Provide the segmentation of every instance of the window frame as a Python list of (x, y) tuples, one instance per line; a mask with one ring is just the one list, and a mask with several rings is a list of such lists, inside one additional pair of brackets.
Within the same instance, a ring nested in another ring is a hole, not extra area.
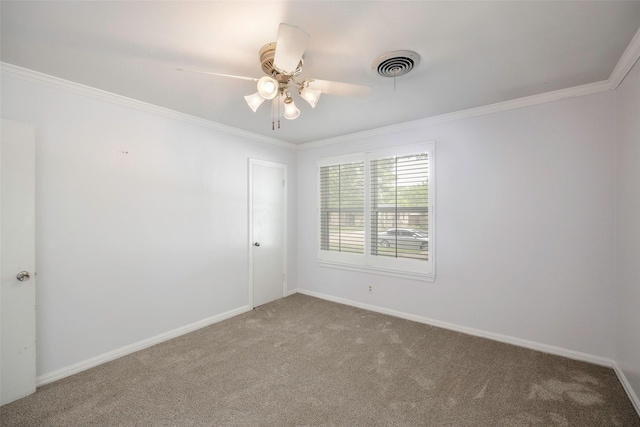
[[(345, 155), (319, 158), (317, 162), (317, 168), (316, 237), (317, 261), (320, 266), (343, 269), (431, 282), (435, 280), (435, 252), (436, 247), (435, 228), (436, 199), (435, 146), (434, 140), (421, 143)], [(421, 153), (427, 153), (427, 178), (428, 184), (427, 215), (428, 221), (427, 230), (429, 241), (428, 260), (418, 260), (378, 256), (371, 254), (371, 247), (372, 242), (371, 233), (371, 161), (393, 157), (398, 157)], [(355, 162), (364, 162), (364, 174), (365, 178), (364, 193), (365, 202), (364, 209), (364, 254), (356, 254), (326, 250), (322, 250), (321, 231), (322, 226), (321, 183), (321, 168)]]

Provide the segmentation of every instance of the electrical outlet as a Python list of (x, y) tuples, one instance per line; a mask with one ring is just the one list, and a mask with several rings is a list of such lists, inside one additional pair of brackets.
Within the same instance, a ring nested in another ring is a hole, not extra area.
[(368, 285), (368, 293), (373, 293), (373, 287), (372, 285)]

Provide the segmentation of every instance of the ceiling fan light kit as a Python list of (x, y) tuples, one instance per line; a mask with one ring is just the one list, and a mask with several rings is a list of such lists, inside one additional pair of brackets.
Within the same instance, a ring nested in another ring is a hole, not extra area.
[(311, 107), (314, 109), (318, 101), (322, 92), (319, 90), (313, 89), (309, 87), (309, 81), (305, 81), (303, 86), (299, 88), (299, 94), (301, 98), (308, 102)]
[(288, 92), (285, 99), (284, 100), (284, 117), (287, 119), (291, 120), (295, 119), (300, 115), (300, 111), (296, 106), (289, 94)]
[(279, 89), (279, 84), (277, 80), (271, 77), (267, 76), (263, 76), (258, 80), (257, 89), (259, 94), (265, 99), (270, 100), (274, 98), (278, 95)]
[[(177, 69), (181, 71), (197, 72), (222, 77), (227, 77), (257, 82), (257, 92), (243, 97), (251, 109), (255, 113), (265, 100), (272, 100), (272, 129), (275, 129), (275, 116), (280, 117), (280, 108), (283, 103), (285, 119), (292, 120), (300, 116), (300, 112), (290, 95), (290, 89), (296, 89), (299, 96), (315, 108), (322, 93), (344, 96), (365, 97), (370, 93), (372, 88), (368, 86), (313, 79), (305, 79), (299, 82), (294, 79), (301, 73), (304, 62), (303, 55), (309, 40), (311, 36), (298, 27), (282, 22), (279, 27), (277, 41), (266, 44), (260, 49), (259, 54), (262, 69), (266, 76), (255, 78), (195, 70)], [(278, 118), (278, 129), (280, 123)]]
[(265, 98), (258, 92), (253, 93), (255, 94), (245, 96), (244, 98), (251, 109), (255, 112), (256, 112), (258, 108), (265, 100)]
[[(289, 120), (293, 120), (300, 116), (300, 112), (292, 98), (289, 91), (290, 87), (298, 88), (297, 93), (314, 108), (322, 91), (309, 88), (310, 79), (297, 82), (294, 78), (301, 73), (304, 62), (302, 57), (310, 36), (300, 28), (286, 24), (280, 24), (277, 42), (272, 42), (265, 45), (260, 49), (259, 54), (262, 69), (267, 75), (260, 78), (257, 85), (259, 95), (265, 100), (272, 100), (272, 129), (275, 129), (275, 116), (280, 114), (280, 104), (283, 104), (284, 110), (283, 117)], [(250, 108), (255, 112), (262, 103), (251, 95), (245, 98)], [(278, 129), (280, 124), (278, 120)]]

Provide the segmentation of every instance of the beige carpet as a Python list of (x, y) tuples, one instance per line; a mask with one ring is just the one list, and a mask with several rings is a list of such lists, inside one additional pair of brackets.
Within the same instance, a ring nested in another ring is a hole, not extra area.
[(1, 426), (419, 426), (640, 426), (640, 420), (612, 369), (596, 366), (325, 301), (298, 294), (257, 308), (253, 311), (39, 388), (36, 394), (0, 408)]

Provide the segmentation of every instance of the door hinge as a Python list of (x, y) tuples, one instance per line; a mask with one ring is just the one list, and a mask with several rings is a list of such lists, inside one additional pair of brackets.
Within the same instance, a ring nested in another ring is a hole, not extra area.
[(283, 188), (285, 185), (285, 179), (283, 179), (282, 182)]

